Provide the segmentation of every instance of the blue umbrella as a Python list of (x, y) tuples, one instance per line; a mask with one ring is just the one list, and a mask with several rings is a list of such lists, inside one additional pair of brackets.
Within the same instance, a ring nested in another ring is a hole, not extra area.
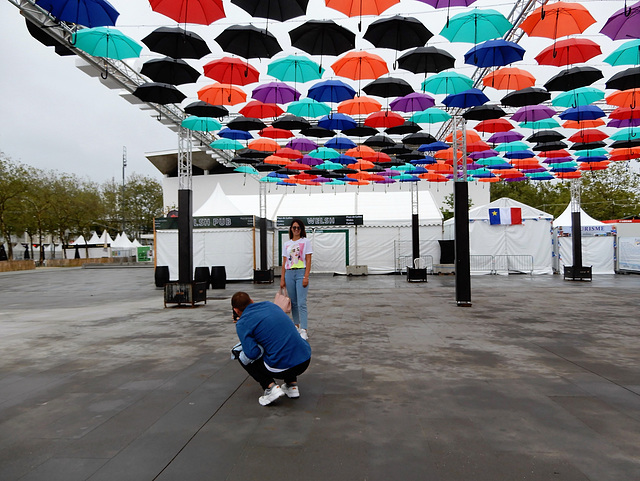
[(326, 129), (333, 130), (345, 130), (357, 127), (357, 122), (352, 118), (346, 114), (338, 113), (331, 113), (320, 118), (318, 122), (318, 126)]
[(346, 137), (337, 136), (324, 143), (324, 146), (338, 150), (345, 150), (356, 147), (357, 144), (350, 139)]
[(592, 120), (600, 118), (606, 116), (606, 115), (601, 108), (595, 105), (581, 105), (576, 107), (572, 107), (559, 114), (559, 117), (563, 120), (573, 120), (575, 121)]
[(450, 148), (450, 145), (446, 143), (439, 141), (435, 142), (434, 142), (427, 144), (422, 144), (417, 150), (421, 152), (433, 152)]
[(230, 129), (228, 128), (224, 128), (218, 132), (218, 136), (229, 139), (238, 140), (245, 140), (252, 139), (253, 135), (247, 131)]
[(506, 66), (511, 63), (519, 61), (523, 59), (526, 50), (518, 44), (501, 39), (495, 40), (489, 40), (473, 47), (464, 55), (466, 64), (473, 65), (479, 67)]
[(443, 99), (443, 103), (448, 107), (453, 107), (466, 108), (485, 104), (489, 99), (480, 89), (472, 88), (458, 93), (449, 95)]
[(342, 154), (338, 157), (332, 158), (331, 161), (345, 165), (353, 164), (357, 162), (357, 159), (351, 156), (343, 154)]
[(530, 150), (513, 150), (515, 151), (511, 151), (505, 152), (504, 156), (509, 159), (524, 159), (533, 157), (536, 155)]
[(49, 12), (59, 20), (77, 24), (88, 27), (111, 26), (115, 26), (119, 13), (110, 3), (105, 0), (37, 0), (36, 4)]
[(315, 84), (308, 90), (308, 97), (319, 102), (333, 102), (338, 103), (342, 101), (354, 98), (356, 93), (354, 89), (347, 84), (339, 80), (325, 80)]

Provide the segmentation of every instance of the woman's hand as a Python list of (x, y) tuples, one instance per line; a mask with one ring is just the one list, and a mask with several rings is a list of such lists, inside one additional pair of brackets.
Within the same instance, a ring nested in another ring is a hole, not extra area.
[(282, 276), (280, 282), (280, 288), (283, 289), (286, 287), (286, 282), (284, 276)]
[(309, 283), (309, 279), (308, 277), (304, 277), (302, 282), (302, 286), (306, 288), (306, 286), (307, 288)]

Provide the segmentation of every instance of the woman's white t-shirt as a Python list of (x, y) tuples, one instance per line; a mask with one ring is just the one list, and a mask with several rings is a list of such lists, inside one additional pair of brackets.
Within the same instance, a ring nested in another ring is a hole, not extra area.
[(311, 241), (307, 237), (303, 237), (295, 241), (291, 240), (286, 241), (283, 248), (283, 256), (285, 260), (284, 268), (287, 270), (301, 268), (306, 268), (306, 264), (305, 255), (313, 253)]

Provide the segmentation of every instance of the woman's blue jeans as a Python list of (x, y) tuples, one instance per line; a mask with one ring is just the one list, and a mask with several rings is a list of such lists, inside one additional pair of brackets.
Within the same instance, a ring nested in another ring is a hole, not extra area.
[(307, 309), (307, 299), (308, 287), (304, 288), (302, 284), (304, 276), (305, 269), (290, 269), (285, 271), (285, 278), (287, 293), (291, 300), (291, 305), (292, 315), (294, 323), (302, 329), (307, 329), (308, 322)]

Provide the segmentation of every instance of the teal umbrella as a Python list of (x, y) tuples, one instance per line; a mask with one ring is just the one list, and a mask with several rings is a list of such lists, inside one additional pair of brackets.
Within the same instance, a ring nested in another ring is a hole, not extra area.
[(514, 142), (502, 143), (497, 145), (494, 150), (498, 152), (504, 152), (523, 151), (529, 149), (529, 145), (527, 143), (520, 141), (512, 141)]
[(537, 172), (533, 173), (525, 173), (526, 177), (532, 180), (551, 180), (555, 178), (551, 173), (547, 172)]
[(123, 34), (117, 29), (105, 27), (95, 27), (80, 30), (73, 34), (73, 45), (77, 48), (93, 56), (119, 60), (130, 58), (138, 58), (143, 47), (132, 39)]
[(451, 115), (444, 111), (438, 108), (432, 107), (419, 112), (414, 113), (409, 120), (413, 122), (422, 123), (437, 123), (446, 121), (450, 119)]
[(213, 141), (210, 145), (210, 147), (215, 149), (222, 150), (241, 150), (244, 146), (238, 140), (225, 138), (220, 138)]
[(448, 71), (443, 71), (424, 80), (421, 85), (423, 92), (426, 91), (436, 94), (456, 94), (472, 88), (473, 86), (473, 79), (465, 75), (459, 73)]
[(608, 155), (609, 152), (604, 148), (595, 148), (597, 149), (578, 150), (573, 153), (577, 157), (587, 157), (585, 158), (604, 156)]
[[(340, 153), (336, 150), (332, 148), (324, 147), (320, 147), (311, 151), (307, 154), (311, 157), (324, 160), (334, 159), (335, 158), (340, 157)], [(320, 166), (317, 167), (321, 168)]]
[(295, 83), (299, 82), (304, 83), (313, 80), (317, 80), (321, 78), (324, 72), (324, 68), (307, 57), (298, 55), (291, 55), (271, 62), (268, 66), (267, 73), (281, 81), (291, 81)]
[(582, 87), (560, 93), (552, 101), (552, 106), (569, 107), (574, 107), (592, 104), (594, 102), (604, 99), (605, 94), (602, 90), (592, 87)]
[(306, 117), (320, 117), (324, 115), (328, 115), (331, 111), (331, 107), (323, 102), (319, 102), (310, 98), (304, 98), (302, 100), (291, 102), (287, 108), (287, 113), (290, 113), (294, 115)]
[(207, 117), (190, 116), (181, 121), (181, 126), (190, 130), (197, 131), (208, 132), (221, 129), (222, 127), (220, 122), (213, 118)]
[(523, 122), (519, 123), (519, 128), (527, 128), (537, 130), (551, 129), (560, 127), (558, 121), (552, 118), (551, 118), (530, 122)]
[(235, 172), (243, 173), (248, 174), (259, 174), (259, 173), (256, 169), (251, 166), (243, 165), (242, 165), (235, 168), (234, 171)]
[(613, 66), (628, 65), (640, 65), (640, 39), (635, 39), (624, 43), (617, 48), (603, 60), (605, 62)]
[(275, 183), (279, 182), (281, 179), (277, 177), (263, 176), (265, 177), (260, 178), (259, 180), (260, 182)]
[(634, 138), (640, 138), (640, 127), (628, 127), (622, 129), (610, 136), (610, 140), (628, 140)]
[(476, 44), (485, 41), (502, 37), (507, 32), (514, 27), (499, 11), (491, 9), (475, 9), (463, 12), (451, 17), (449, 21), (441, 31), (440, 34), (452, 42), (467, 42)]
[(328, 160), (324, 160), (326, 161), (321, 164), (318, 165), (314, 168), (325, 170), (335, 170), (340, 169), (344, 167), (342, 164), (336, 162), (332, 162)]

